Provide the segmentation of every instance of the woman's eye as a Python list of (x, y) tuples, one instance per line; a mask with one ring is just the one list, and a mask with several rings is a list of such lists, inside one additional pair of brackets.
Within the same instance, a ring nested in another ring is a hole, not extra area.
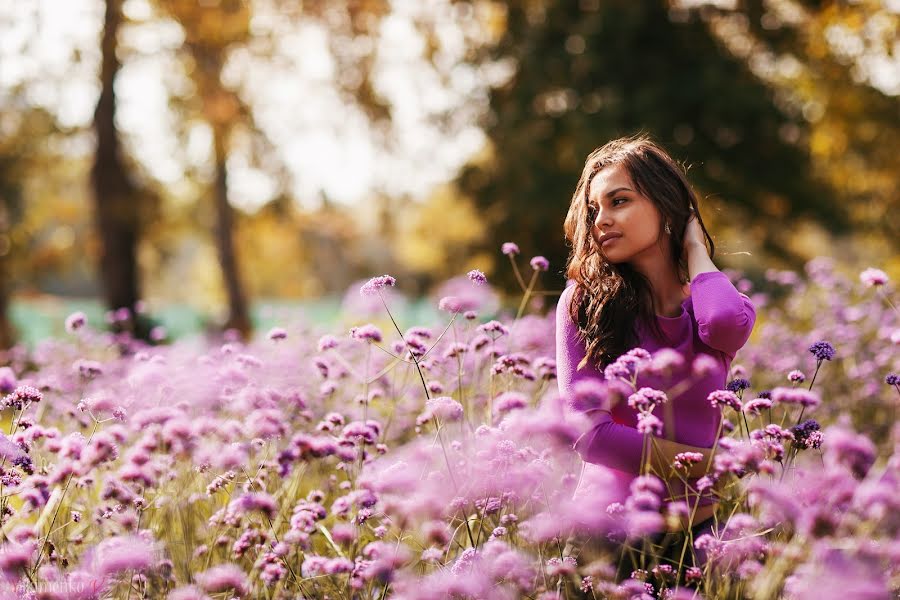
[(627, 201), (627, 198), (617, 198), (613, 200), (613, 206), (616, 206), (616, 202), (620, 200), (624, 201), (623, 202)]

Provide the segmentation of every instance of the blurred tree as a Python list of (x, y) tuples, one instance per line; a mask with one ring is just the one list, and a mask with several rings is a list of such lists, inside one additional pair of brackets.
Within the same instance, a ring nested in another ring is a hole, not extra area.
[(21, 219), (21, 181), (18, 164), (20, 160), (5, 138), (0, 141), (0, 350), (7, 349), (15, 343), (16, 335), (9, 318), (8, 312), (11, 289), (13, 279), (10, 261), (10, 254), (12, 250), (12, 226)]
[(93, 119), (93, 126), (96, 136), (96, 152), (90, 176), (93, 190), (97, 226), (101, 242), (100, 270), (105, 302), (110, 309), (126, 307), (132, 311), (133, 335), (147, 339), (151, 323), (134, 309), (141, 296), (137, 257), (142, 217), (147, 216), (141, 206), (149, 201), (146, 191), (139, 189), (133, 182), (123, 157), (119, 135), (116, 125), (116, 98), (114, 84), (121, 65), (117, 52), (117, 40), (122, 22), (122, 0), (106, 0), (103, 31), (101, 41), (100, 92)]
[[(183, 61), (195, 86), (198, 112), (211, 128), (215, 175), (212, 193), (216, 217), (215, 237), (229, 309), (226, 327), (238, 329), (245, 336), (249, 334), (250, 324), (246, 294), (235, 249), (234, 235), (236, 212), (229, 201), (228, 160), (234, 148), (236, 136), (254, 139), (253, 146), (266, 147), (268, 142), (254, 123), (253, 110), (236, 88), (223, 82), (223, 71), (232, 55), (239, 50), (270, 60), (272, 49), (279, 41), (273, 37), (267, 38), (251, 32), (252, 11), (277, 11), (280, 17), (290, 22), (314, 21), (326, 26), (331, 34), (333, 56), (339, 68), (353, 69), (357, 77), (338, 79), (346, 98), (361, 106), (374, 124), (386, 122), (390, 116), (386, 105), (373, 90), (370, 77), (372, 54), (351, 52), (344, 42), (357, 36), (375, 35), (379, 18), (388, 12), (385, 2), (313, 2), (300, 5), (292, 2), (280, 1), (250, 3), (237, 0), (201, 3), (190, 0), (157, 0), (157, 5), (180, 24), (184, 32)], [(268, 161), (265, 170), (278, 176), (279, 167), (277, 159)], [(192, 104), (189, 100), (181, 99), (186, 106)], [(258, 226), (269, 219), (261, 219)]]
[[(490, 140), (489, 158), (469, 165), (460, 175), (460, 188), (473, 198), (497, 235), (488, 242), (517, 241), (525, 252), (546, 254), (559, 287), (567, 254), (563, 241), (562, 222), (588, 152), (612, 138), (641, 131), (649, 132), (678, 158), (699, 162), (689, 175), (702, 194), (721, 196), (704, 200), (704, 214), (715, 235), (717, 221), (764, 223), (773, 219), (816, 219), (833, 231), (844, 229), (845, 210), (828, 187), (813, 177), (809, 152), (784, 140), (784, 130), (805, 127), (804, 121), (777, 108), (772, 90), (752, 73), (745, 61), (723, 51), (702, 20), (671, 11), (670, 3), (663, 0), (643, 2), (583, 0), (579, 2), (515, 0), (506, 3), (506, 28), (500, 42), (481, 48), (479, 59), (511, 64), (515, 70), (507, 82), (492, 91), (490, 108), (483, 124)], [(762, 227), (758, 231), (766, 250), (781, 258), (798, 260), (780, 229)], [(501, 277), (512, 287), (513, 277), (504, 270)]]
[(725, 50), (749, 63), (754, 73), (776, 91), (776, 103), (804, 125), (783, 130), (783, 137), (808, 151), (816, 176), (830, 185), (849, 208), (849, 218), (843, 228), (860, 231), (859, 241), (869, 246), (870, 253), (896, 255), (900, 245), (900, 223), (889, 217), (897, 205), (897, 175), (900, 171), (900, 61), (895, 50), (900, 34), (900, 12), (880, 0), (862, 0), (855, 2), (799, 2), (791, 0), (757, 0), (732, 8), (711, 5), (680, 10), (683, 15), (698, 14)]
[(248, 37), (251, 12), (248, 4), (238, 0), (210, 3), (199, 3), (189, 0), (158, 0), (160, 7), (179, 22), (185, 33), (184, 49), (189, 72), (196, 88), (201, 114), (212, 130), (212, 150), (215, 175), (211, 194), (216, 216), (214, 236), (228, 304), (228, 314), (225, 327), (238, 330), (245, 339), (250, 335), (251, 327), (247, 300), (242, 282), (233, 238), (234, 212), (228, 198), (228, 173), (227, 162), (233, 133), (242, 122), (246, 122), (247, 111), (238, 96), (222, 84), (222, 70), (231, 47), (245, 43)]

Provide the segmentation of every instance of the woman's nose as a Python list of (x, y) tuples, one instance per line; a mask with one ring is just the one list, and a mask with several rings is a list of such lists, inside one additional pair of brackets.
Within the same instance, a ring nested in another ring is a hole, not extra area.
[(601, 213), (596, 217), (595, 223), (598, 227), (602, 229), (606, 229), (611, 228), (612, 224), (612, 220), (609, 215), (609, 213), (605, 214)]

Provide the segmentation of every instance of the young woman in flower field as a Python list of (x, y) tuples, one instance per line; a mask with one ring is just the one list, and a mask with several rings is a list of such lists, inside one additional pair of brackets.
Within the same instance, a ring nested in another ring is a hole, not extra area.
[[(707, 400), (712, 392), (725, 388), (732, 359), (750, 337), (756, 318), (754, 306), (711, 261), (715, 248), (700, 218), (695, 194), (680, 167), (663, 149), (644, 136), (611, 141), (588, 156), (565, 221), (565, 236), (572, 249), (566, 273), (574, 283), (563, 291), (557, 309), (557, 368), (560, 393), (591, 418), (592, 427), (575, 443), (588, 471), (599, 466), (614, 470), (623, 502), (632, 479), (650, 471), (669, 481), (669, 501), (682, 500), (693, 510), (681, 516), (680, 528), (691, 528), (694, 538), (712, 529), (717, 503), (714, 488), (697, 493), (697, 483), (711, 468), (715, 442), (721, 432), (721, 409)], [(636, 394), (608, 389), (593, 396), (604, 400), (590, 403), (590, 385), (630, 379), (628, 352), (636, 353), (634, 361), (662, 348), (673, 348), (679, 360), (695, 365), (693, 371), (679, 377), (666, 377), (665, 369), (642, 371), (635, 381)], [(674, 564), (678, 564), (682, 544), (675, 544)], [(668, 398), (660, 390), (670, 390)]]

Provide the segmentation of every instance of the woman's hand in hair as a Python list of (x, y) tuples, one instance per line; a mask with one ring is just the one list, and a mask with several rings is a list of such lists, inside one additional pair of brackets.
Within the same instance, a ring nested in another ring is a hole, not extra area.
[(692, 212), (684, 231), (683, 242), (683, 247), (686, 254), (696, 248), (701, 248), (706, 251), (705, 235), (696, 216), (696, 214)]

